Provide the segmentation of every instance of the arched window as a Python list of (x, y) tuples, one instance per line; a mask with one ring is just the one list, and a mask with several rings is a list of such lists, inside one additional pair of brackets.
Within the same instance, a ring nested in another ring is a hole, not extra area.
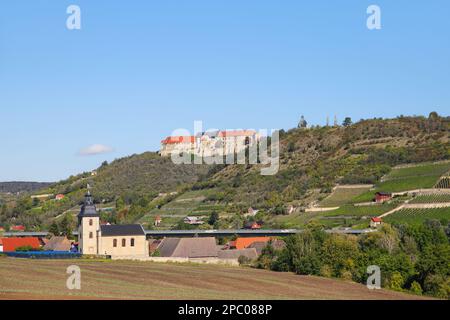
[(250, 141), (250, 137), (246, 137), (244, 143), (244, 145), (247, 145), (245, 146), (250, 145), (251, 139)]
[(126, 245), (126, 239), (122, 239), (122, 247), (125, 247)]
[(116, 248), (118, 243), (117, 239), (114, 239), (113, 242), (113, 247)]
[(133, 237), (131, 240), (131, 247), (134, 247), (135, 245), (135, 240)]
[(89, 226), (93, 226), (93, 219), (89, 219)]

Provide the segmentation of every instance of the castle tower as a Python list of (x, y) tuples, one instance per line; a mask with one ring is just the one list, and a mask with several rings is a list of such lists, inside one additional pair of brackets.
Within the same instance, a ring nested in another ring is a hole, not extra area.
[(81, 208), (80, 212), (78, 216), (78, 228), (79, 248), (79, 252), (86, 255), (98, 255), (100, 248), (100, 239), (101, 235), (100, 228), (100, 216), (96, 209), (94, 202), (89, 190), (86, 195), (84, 203)]

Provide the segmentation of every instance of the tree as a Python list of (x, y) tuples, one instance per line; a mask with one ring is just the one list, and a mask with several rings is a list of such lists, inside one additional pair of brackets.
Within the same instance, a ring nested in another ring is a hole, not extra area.
[(273, 213), (276, 215), (286, 215), (287, 212), (284, 206), (282, 205), (278, 205), (273, 209)]
[(213, 211), (210, 216), (209, 219), (208, 224), (212, 226), (213, 226), (218, 222), (219, 218), (219, 214), (215, 211)]
[(289, 266), (290, 270), (302, 275), (319, 275), (322, 264), (320, 254), (320, 243), (316, 240), (317, 236), (311, 230), (306, 230), (304, 233), (289, 237), (286, 240), (286, 255), (283, 255), (283, 258)]
[(72, 225), (72, 219), (70, 215), (68, 214), (66, 214), (61, 222), (60, 227), (60, 231), (61, 235), (65, 236), (70, 239), (71, 237), (72, 239), (72, 228), (71, 223)]
[(391, 276), (389, 280), (389, 288), (392, 290), (398, 291), (402, 291), (403, 286), (405, 282), (404, 278), (403, 277), (400, 272), (394, 272)]
[(49, 233), (55, 236), (59, 236), (60, 232), (59, 233), (59, 228), (56, 222), (54, 221), (51, 225), (49, 229)]
[(40, 202), (39, 198), (33, 198), (32, 205), (34, 207), (38, 206), (40, 203)]
[(448, 262), (450, 261), (450, 246), (447, 244), (440, 244), (436, 245), (431, 245), (426, 247), (421, 254), (418, 261), (416, 265), (416, 269), (419, 275), (420, 280), (424, 281), (431, 276), (438, 275), (444, 277), (448, 277), (450, 274), (450, 266)]
[(420, 285), (417, 281), (413, 281), (411, 285), (410, 290), (413, 294), (420, 295), (422, 295), (423, 291), (421, 286)]
[(116, 210), (119, 211), (123, 210), (125, 207), (125, 202), (123, 198), (122, 197), (118, 197), (116, 201)]
[(343, 126), (350, 126), (352, 123), (352, 119), (350, 117), (346, 117), (343, 122)]
[(389, 225), (383, 225), (381, 229), (380, 230), (379, 235), (378, 244), (380, 248), (385, 250), (388, 254), (393, 254), (395, 250), (397, 250), (399, 246), (399, 239), (397, 230), (396, 230)]
[(429, 119), (431, 120), (435, 120), (439, 119), (439, 116), (437, 112), (434, 111), (429, 114)]
[(323, 254), (323, 261), (331, 267), (332, 276), (339, 277), (344, 277), (348, 272), (353, 273), (355, 267), (355, 263), (358, 258), (360, 254), (357, 238), (349, 236), (345, 236), (333, 234), (327, 238), (324, 242), (322, 246)]
[(8, 208), (6, 204), (4, 204), (1, 206), (0, 215), (0, 216), (4, 216), (3, 217), (7, 215)]
[(288, 145), (288, 147), (287, 151), (290, 153), (295, 151), (295, 143), (292, 141), (290, 141)]

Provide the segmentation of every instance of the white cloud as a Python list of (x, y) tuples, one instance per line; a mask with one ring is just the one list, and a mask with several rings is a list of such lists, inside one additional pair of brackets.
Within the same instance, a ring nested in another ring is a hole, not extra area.
[(89, 156), (101, 154), (109, 153), (115, 150), (111, 147), (105, 145), (99, 144), (95, 144), (85, 148), (81, 149), (78, 154), (82, 156)]

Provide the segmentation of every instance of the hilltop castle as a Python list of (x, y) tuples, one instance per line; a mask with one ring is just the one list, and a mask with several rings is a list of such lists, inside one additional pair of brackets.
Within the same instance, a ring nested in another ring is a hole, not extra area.
[(161, 148), (160, 152), (161, 156), (166, 157), (174, 153), (178, 154), (185, 153), (191, 154), (202, 157), (225, 156), (229, 154), (237, 154), (244, 151), (247, 148), (259, 142), (261, 138), (259, 134), (253, 130), (234, 130), (230, 131), (210, 131), (195, 135), (196, 136), (169, 136), (161, 142)]

